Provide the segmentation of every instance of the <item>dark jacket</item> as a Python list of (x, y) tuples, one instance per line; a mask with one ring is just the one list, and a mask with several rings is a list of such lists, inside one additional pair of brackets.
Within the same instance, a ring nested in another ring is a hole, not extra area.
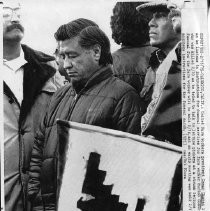
[(150, 135), (154, 136), (157, 140), (166, 140), (176, 145), (181, 146), (182, 144), (182, 121), (181, 98), (181, 65), (174, 60), (170, 69), (168, 73), (168, 76), (166, 84), (164, 88), (161, 96), (154, 113), (146, 129), (143, 133), (145, 135)]
[(140, 94), (144, 84), (144, 80), (147, 70), (149, 64), (149, 60), (151, 56), (151, 54), (155, 49), (155, 48), (148, 45), (141, 45), (143, 46), (135, 47), (123, 46), (112, 54), (113, 60), (113, 71), (115, 76), (126, 82), (132, 86), (137, 90), (138, 94)]
[(21, 106), (15, 96), (4, 81), (4, 137), (5, 141), (4, 146), (5, 183), (5, 202), (7, 211), (19, 210), (23, 211), (26, 197), (26, 189), (28, 177), (29, 164), (30, 162), (34, 139), (34, 134), (37, 129), (51, 96), (57, 89), (53, 82), (52, 78), (55, 74), (56, 70), (51, 66), (46, 64), (54, 60), (54, 58), (43, 53), (34, 50), (25, 45), (21, 45), (24, 52), (25, 59), (27, 62), (23, 67), (23, 100)]
[[(134, 89), (129, 85), (113, 76), (111, 68), (108, 66), (97, 71), (86, 84), (84, 88), (78, 93), (70, 86), (64, 87), (54, 94), (45, 117), (40, 129), (35, 139), (35, 145), (33, 150), (30, 171), (29, 193), (30, 194), (32, 202), (35, 197), (35, 201), (41, 203), (45, 206), (45, 210), (55, 210), (57, 197), (56, 192), (59, 188), (59, 181), (57, 169), (58, 167), (58, 150), (56, 119), (68, 120), (76, 122), (99, 126), (112, 129), (124, 131), (136, 134), (140, 134), (141, 128), (140, 130), (141, 115), (140, 98)], [(41, 187), (42, 199), (37, 199), (36, 196), (40, 187), (41, 182)], [(44, 210), (40, 206), (40, 210)], [(38, 204), (34, 203), (35, 207)]]
[(159, 66), (165, 58), (166, 56), (160, 49), (156, 49), (150, 56), (149, 63), (146, 71), (146, 75), (145, 75), (143, 87), (140, 93), (140, 96), (145, 104), (146, 109), (147, 107), (151, 101), (153, 90), (155, 82), (156, 75), (156, 71)]
[(180, 42), (175, 51), (177, 57), (177, 61), (173, 60), (169, 69), (166, 83), (154, 112), (146, 128), (143, 132), (144, 135), (152, 135), (157, 139), (162, 141), (166, 140), (176, 145), (181, 146), (182, 144), (182, 118), (181, 97), (181, 44)]

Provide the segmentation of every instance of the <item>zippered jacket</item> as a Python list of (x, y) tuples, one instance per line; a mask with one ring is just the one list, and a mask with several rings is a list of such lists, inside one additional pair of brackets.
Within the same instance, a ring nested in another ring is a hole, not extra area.
[[(58, 159), (58, 141), (56, 120), (58, 119), (65, 120), (99, 126), (112, 129), (119, 130), (135, 134), (141, 134), (141, 103), (140, 98), (135, 89), (126, 83), (113, 76), (112, 70), (110, 66), (108, 66), (100, 69), (92, 76), (81, 91), (76, 92), (71, 85), (62, 88), (54, 94), (46, 114), (35, 138), (35, 144), (33, 149), (32, 158), (30, 165), (29, 195), (35, 210), (56, 210), (57, 197), (56, 193), (59, 191), (60, 178), (58, 175), (58, 170), (63, 164)], [(41, 196), (37, 193), (40, 192), (41, 187)]]

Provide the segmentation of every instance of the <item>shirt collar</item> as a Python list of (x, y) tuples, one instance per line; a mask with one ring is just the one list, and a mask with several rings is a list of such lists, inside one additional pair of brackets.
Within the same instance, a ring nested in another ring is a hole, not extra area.
[(20, 51), (20, 56), (12, 60), (8, 61), (5, 59), (3, 60), (4, 64), (10, 68), (11, 69), (15, 71), (19, 70), (23, 65), (27, 63), (27, 62), (24, 57), (24, 53), (22, 49), (22, 47)]

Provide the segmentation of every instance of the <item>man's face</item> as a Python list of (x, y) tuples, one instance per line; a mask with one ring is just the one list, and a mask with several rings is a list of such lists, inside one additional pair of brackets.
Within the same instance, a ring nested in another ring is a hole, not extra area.
[(64, 61), (60, 55), (59, 52), (55, 57), (56, 62), (58, 66), (58, 70), (62, 76), (64, 76), (66, 80), (70, 81), (70, 80), (69, 76), (68, 76), (66, 71), (63, 66), (64, 66)]
[(150, 44), (161, 49), (163, 48), (167, 48), (169, 46), (177, 39), (177, 35), (173, 29), (173, 26), (171, 21), (168, 17), (168, 13), (165, 11), (158, 11), (153, 14), (153, 18), (152, 18), (149, 23), (150, 31), (149, 29)]
[(74, 37), (74, 38), (62, 41), (60, 41), (60, 54), (64, 60), (64, 61), (63, 65), (67, 73), (70, 78), (73, 85), (79, 84), (84, 85), (91, 76), (98, 68), (98, 63), (95, 59), (95, 55), (93, 49), (86, 49), (82, 48), (78, 42), (79, 37)]
[(17, 42), (21, 41), (23, 37), (24, 33), (24, 29), (20, 21), (20, 4), (18, 3), (6, 2), (8, 3), (4, 3), (3, 10), (3, 39), (4, 41)]

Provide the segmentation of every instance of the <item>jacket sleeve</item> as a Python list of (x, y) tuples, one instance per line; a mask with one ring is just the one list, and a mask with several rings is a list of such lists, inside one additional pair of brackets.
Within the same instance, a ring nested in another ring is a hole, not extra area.
[(118, 102), (115, 108), (114, 114), (113, 116), (116, 127), (117, 130), (121, 130), (122, 131), (131, 133), (136, 134), (141, 134), (141, 119), (142, 113), (141, 108), (142, 104), (139, 96), (133, 89), (128, 91), (121, 97), (121, 98)]
[(30, 165), (29, 172), (28, 194), (28, 197), (30, 201), (33, 201), (37, 195), (40, 189), (40, 176), (42, 164), (42, 160), (45, 136), (45, 126), (46, 118), (47, 114), (46, 114), (41, 123), (39, 128), (36, 133), (34, 141), (34, 145), (33, 147)]

